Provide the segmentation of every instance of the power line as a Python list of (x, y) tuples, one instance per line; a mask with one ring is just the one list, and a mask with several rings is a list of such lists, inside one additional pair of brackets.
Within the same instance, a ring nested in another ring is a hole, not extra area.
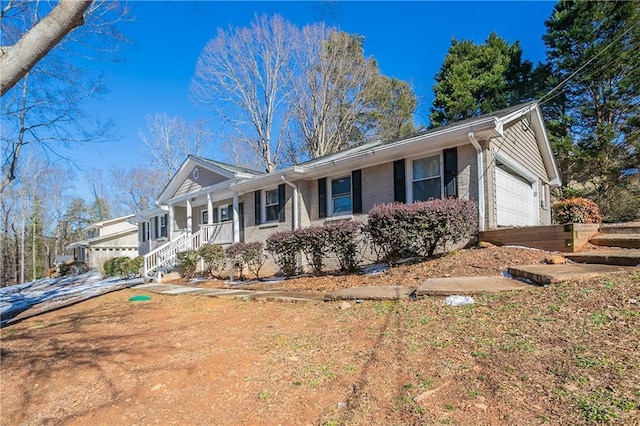
[(638, 25), (638, 22), (629, 28), (606, 46), (599, 52), (590, 59), (588, 61), (560, 83), (540, 98), (538, 101), (541, 104), (547, 101), (545, 98), (553, 93), (565, 84), (570, 80), (578, 73), (588, 66), (592, 62), (601, 55), (614, 44), (617, 42), (634, 28)]

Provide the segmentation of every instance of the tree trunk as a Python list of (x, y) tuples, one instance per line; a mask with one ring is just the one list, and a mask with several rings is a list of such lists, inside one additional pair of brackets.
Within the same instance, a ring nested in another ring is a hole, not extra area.
[(72, 30), (84, 23), (83, 14), (92, 2), (91, 0), (61, 0), (57, 6), (43, 19), (22, 37), (15, 45), (8, 47), (3, 47), (0, 56), (0, 96), (4, 96), (26, 73)]

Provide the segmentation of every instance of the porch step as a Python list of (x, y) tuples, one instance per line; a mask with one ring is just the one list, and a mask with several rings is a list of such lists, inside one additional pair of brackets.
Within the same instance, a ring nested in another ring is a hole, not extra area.
[(640, 266), (640, 250), (636, 249), (622, 249), (620, 250), (596, 250), (591, 252), (573, 253), (565, 253), (564, 257), (574, 262), (590, 264), (599, 264), (623, 266)]
[(561, 265), (528, 265), (512, 267), (508, 267), (508, 273), (515, 278), (526, 280), (539, 285), (547, 285), (560, 282), (572, 280), (592, 278), (610, 274), (640, 271), (636, 267), (593, 264), (565, 264)]
[(635, 249), (640, 249), (640, 233), (634, 234), (626, 233), (628, 234), (601, 234), (591, 238), (589, 241), (593, 244), (600, 246), (617, 247)]
[(609, 224), (600, 226), (599, 231), (602, 234), (627, 234), (625, 235), (632, 234), (640, 234), (640, 224), (626, 224)]

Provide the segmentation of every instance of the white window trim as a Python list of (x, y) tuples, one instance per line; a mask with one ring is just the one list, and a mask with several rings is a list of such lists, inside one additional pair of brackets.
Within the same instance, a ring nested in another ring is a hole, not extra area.
[[(232, 206), (227, 204), (226, 205), (222, 205), (218, 206), (218, 219), (219, 223), (228, 222), (233, 220)], [(228, 219), (223, 219), (222, 214), (222, 210), (226, 208), (228, 212)]]
[(275, 190), (278, 194), (278, 203), (275, 205), (279, 205), (280, 200), (279, 199), (279, 190), (277, 186), (273, 188), (269, 188), (261, 191), (261, 200), (264, 200), (261, 204), (261, 224), (271, 224), (279, 221), (279, 217), (274, 220), (267, 220), (267, 197), (266, 192)]
[(407, 204), (410, 204), (414, 202), (413, 195), (413, 161), (431, 157), (439, 156), (440, 174), (440, 198), (442, 198), (444, 193), (444, 166), (443, 151), (430, 153), (417, 155), (406, 159), (405, 162), (405, 180), (406, 182), (405, 187)]
[[(209, 210), (205, 209), (201, 211), (200, 216), (200, 224), (202, 225), (209, 224), (209, 219), (208, 211)], [(205, 219), (205, 215), (207, 215), (206, 221)]]
[[(342, 174), (338, 175), (335, 175), (331, 177), (327, 177), (327, 217), (343, 217), (353, 215), (353, 181), (352, 172), (346, 175)], [(343, 178), (350, 178), (350, 188), (351, 206), (351, 210), (348, 212), (337, 214), (334, 213), (333, 205), (332, 188), (332, 180), (342, 179)]]

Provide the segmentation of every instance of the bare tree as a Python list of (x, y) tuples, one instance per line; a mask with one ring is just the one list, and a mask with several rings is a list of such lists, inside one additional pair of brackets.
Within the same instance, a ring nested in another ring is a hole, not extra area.
[(247, 145), (261, 161), (266, 172), (273, 172), (276, 167), (280, 150), (289, 120), (288, 108), (289, 92), (287, 86), (293, 52), (293, 46), (289, 37), (297, 28), (279, 16), (270, 17), (257, 15), (250, 27), (224, 30), (219, 29), (216, 38), (209, 41), (197, 61), (196, 70), (191, 89), (194, 100), (202, 105), (211, 109), (216, 113), (221, 122), (232, 126), (234, 133), (228, 137)]
[(128, 213), (133, 213), (145, 211), (154, 207), (155, 200), (160, 190), (166, 182), (163, 172), (157, 168), (151, 168), (137, 167), (129, 170), (121, 168), (115, 168), (111, 170), (112, 179), (114, 183), (114, 187), (118, 188), (116, 194), (116, 200), (124, 211)]
[(146, 116), (147, 133), (140, 132), (139, 136), (147, 149), (146, 151), (151, 157), (150, 165), (155, 168), (161, 170), (167, 182), (175, 173), (188, 154), (198, 155), (210, 139), (210, 135), (206, 129), (204, 120), (190, 124), (178, 116), (170, 116), (164, 112)]
[[(83, 67), (99, 57), (111, 59), (122, 38), (112, 27), (127, 11), (118, 7), (118, 3), (102, 2), (93, 2), (84, 14), (87, 23), (68, 35), (26, 72), (18, 84), (3, 97), (1, 123), (3, 130), (0, 140), (2, 147), (2, 177), (0, 181), (0, 193), (15, 179), (23, 150), (30, 146), (42, 148), (48, 155), (56, 155), (56, 146), (108, 139), (111, 123), (88, 117), (81, 106), (89, 99), (99, 97), (104, 91), (101, 77)], [(2, 9), (3, 17), (0, 24), (3, 46), (17, 41), (27, 29), (34, 28), (40, 21), (40, 15), (48, 4), (44, 2), (11, 1)], [(92, 51), (97, 57), (91, 57)]]
[[(14, 45), (0, 47), (0, 88), (2, 96), (18, 82), (40, 60), (70, 32), (84, 23), (83, 15), (93, 1), (90, 0), (60, 0), (59, 4), (43, 19), (30, 30)], [(8, 11), (14, 1), (10, 1), (2, 11)]]

